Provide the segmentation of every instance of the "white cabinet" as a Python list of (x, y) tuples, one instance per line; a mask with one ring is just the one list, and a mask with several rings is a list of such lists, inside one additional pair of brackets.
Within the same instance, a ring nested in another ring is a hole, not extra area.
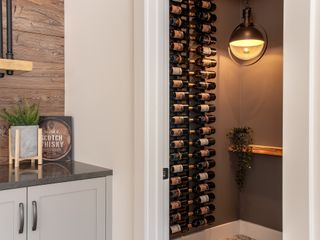
[[(0, 239), (7, 240), (102, 240), (106, 240), (106, 178), (96, 178), (92, 179), (37, 186), (19, 189), (0, 191)], [(19, 235), (20, 222), (22, 211), (20, 202), (24, 207), (23, 211), (25, 219), (23, 232)]]
[(25, 188), (21, 189), (10, 190), (0, 191), (0, 239), (7, 240), (26, 240), (26, 230), (25, 232), (26, 224), (26, 198), (27, 194)]

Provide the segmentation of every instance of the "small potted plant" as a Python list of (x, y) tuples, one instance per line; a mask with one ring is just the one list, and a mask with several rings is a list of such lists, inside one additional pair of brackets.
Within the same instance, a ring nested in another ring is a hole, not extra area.
[(227, 135), (231, 145), (231, 151), (235, 153), (237, 156), (238, 162), (237, 160), (236, 180), (239, 190), (242, 190), (245, 184), (247, 170), (252, 168), (252, 163), (253, 156), (252, 152), (252, 148), (249, 146), (251, 145), (253, 141), (252, 134), (253, 134), (253, 130), (249, 127), (238, 127), (240, 128), (235, 128), (231, 129)]
[[(42, 143), (42, 139), (38, 139), (39, 137), (39, 107), (36, 103), (31, 104), (25, 100), (19, 102), (12, 111), (8, 111), (4, 108), (0, 114), (0, 117), (7, 122), (10, 128), (9, 131), (9, 160), (12, 164), (12, 158), (15, 157), (15, 165), (19, 167), (19, 160), (32, 159), (37, 159), (41, 153), (39, 153), (39, 142)], [(17, 154), (15, 151), (17, 142), (19, 145), (18, 147), (19, 151)], [(18, 134), (18, 138), (16, 138), (16, 134)]]

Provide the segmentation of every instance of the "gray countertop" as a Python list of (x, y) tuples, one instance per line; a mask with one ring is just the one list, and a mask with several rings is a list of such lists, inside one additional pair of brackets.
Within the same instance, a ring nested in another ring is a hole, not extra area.
[(104, 177), (112, 175), (112, 170), (88, 164), (78, 162), (74, 161), (63, 161), (59, 162), (49, 162), (42, 165), (38, 165), (32, 166), (31, 163), (22, 163), (19, 168), (15, 169), (14, 166), (8, 165), (0, 165), (0, 190), (13, 189), (18, 188), (57, 183), (80, 180), (93, 178)]

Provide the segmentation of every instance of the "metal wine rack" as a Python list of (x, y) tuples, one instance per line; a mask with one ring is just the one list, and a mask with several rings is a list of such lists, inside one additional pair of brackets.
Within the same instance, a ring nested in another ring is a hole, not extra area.
[(214, 222), (214, 175), (215, 157), (214, 138), (215, 107), (214, 103), (215, 99), (216, 75), (215, 69), (217, 62), (215, 58), (216, 53), (215, 46), (216, 40), (215, 35), (216, 29), (214, 25), (216, 18), (215, 12), (216, 6), (213, 0), (170, 0), (170, 6), (170, 126), (170, 238), (172, 239), (211, 227)]

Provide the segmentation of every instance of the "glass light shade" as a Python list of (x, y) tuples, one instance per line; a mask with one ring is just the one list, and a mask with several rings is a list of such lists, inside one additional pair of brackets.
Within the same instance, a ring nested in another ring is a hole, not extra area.
[(229, 46), (232, 53), (236, 58), (246, 61), (249, 60), (259, 57), (264, 50), (265, 46), (265, 41), (258, 39), (244, 39), (242, 40), (236, 40), (229, 43)]

